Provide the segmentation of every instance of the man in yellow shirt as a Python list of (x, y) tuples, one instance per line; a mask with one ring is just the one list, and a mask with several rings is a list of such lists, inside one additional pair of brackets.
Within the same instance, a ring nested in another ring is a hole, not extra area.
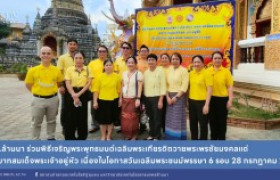
[[(147, 58), (149, 54), (149, 48), (145, 45), (144, 44), (140, 46), (139, 52), (139, 56), (137, 58), (137, 67), (139, 71), (143, 74), (144, 74), (144, 73), (149, 67), (148, 63)], [(146, 128), (146, 124), (141, 123), (141, 120), (140, 122), (140, 127), (139, 134), (141, 134), (145, 131), (147, 127)], [(144, 101), (144, 97), (142, 94), (141, 101)]]
[[(61, 71), (61, 72), (65, 78), (65, 75), (68, 68), (74, 65), (74, 61), (73, 56), (74, 58), (74, 53), (78, 48), (78, 43), (76, 39), (68, 39), (67, 42), (67, 53), (63, 55), (58, 58), (57, 66)], [(63, 86), (60, 87), (59, 91), (61, 95), (61, 105), (60, 120), (63, 130), (63, 135), (64, 133), (64, 127), (66, 119), (65, 110), (65, 96), (68, 96), (69, 94), (66, 88), (65, 82), (63, 82)]]
[[(124, 41), (121, 45), (122, 51), (123, 49), (122, 53), (122, 57), (116, 59), (115, 63), (114, 64), (115, 72), (120, 75), (121, 78), (123, 73), (124, 72), (128, 70), (126, 63), (126, 60), (131, 56), (133, 51), (132, 50), (132, 45), (128, 42)], [(115, 125), (114, 123), (116, 129), (119, 129), (120, 127), (120, 118), (118, 118), (118, 119), (115, 123)]]
[(36, 66), (30, 69), (29, 70), (26, 77), (25, 82), (27, 88), (33, 95), (31, 106), (32, 110), (32, 139), (36, 140), (40, 140), (41, 126), (43, 121), (45, 115), (46, 116), (47, 126), (47, 130), (48, 140), (55, 140), (56, 121), (56, 117), (58, 113), (59, 100), (57, 94), (58, 88), (63, 80), (63, 77), (59, 69), (51, 64), (52, 56), (53, 56), (52, 51), (50, 47), (45, 46), (42, 47), (40, 56), (41, 60), (41, 65)]
[(114, 64), (115, 66), (115, 72), (121, 76), (122, 77), (123, 72), (128, 70), (126, 63), (126, 59), (130, 57), (132, 54), (132, 46), (128, 41), (127, 43), (126, 41), (122, 43), (121, 47), (123, 51), (122, 52), (122, 57), (117, 58)]
[[(100, 45), (97, 50), (98, 54), (98, 59), (92, 60), (88, 65), (88, 67), (91, 71), (94, 77), (98, 77), (99, 75), (103, 73), (104, 65), (104, 61), (107, 59), (108, 55), (108, 48), (105, 46), (104, 45)], [(91, 125), (92, 127), (89, 131), (89, 133), (93, 133), (99, 130), (100, 129), (99, 124), (96, 120), (95, 115), (95, 108), (94, 110), (92, 103), (92, 99), (91, 102), (91, 113), (92, 121)], [(90, 90), (93, 95), (94, 83), (94, 79), (91, 84), (90, 89)]]
[(149, 48), (145, 45), (141, 45), (140, 49), (139, 50), (139, 56), (137, 58), (137, 67), (139, 71), (140, 71), (143, 75), (145, 71), (149, 68), (147, 60), (147, 58), (149, 54)]

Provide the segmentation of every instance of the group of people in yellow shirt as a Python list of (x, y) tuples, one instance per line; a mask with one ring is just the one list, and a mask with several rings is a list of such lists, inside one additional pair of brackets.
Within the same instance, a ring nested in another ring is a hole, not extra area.
[[(31, 68), (28, 72), (25, 82), (27, 87), (33, 94), (32, 106), (32, 115), (33, 139), (40, 139), (41, 125), (45, 114), (47, 118), (47, 131), (49, 140), (55, 139), (56, 116), (58, 111), (58, 104), (57, 92), (59, 86), (59, 91), (62, 95), (61, 120), (64, 135), (66, 140), (86, 140), (88, 133), (88, 101), (90, 96), (91, 104), (92, 128), (100, 129), (100, 140), (111, 140), (114, 124), (120, 124), (125, 140), (136, 140), (142, 125), (139, 121), (140, 111), (144, 106), (149, 119), (149, 135), (145, 140), (157, 140), (162, 138), (162, 128), (165, 134), (165, 139), (187, 139), (186, 97), (188, 98), (191, 139), (196, 140), (206, 140), (208, 136), (208, 122), (210, 123), (211, 139), (216, 140), (224, 140), (226, 132), (226, 122), (228, 110), (232, 105), (232, 91), (233, 81), (230, 71), (222, 66), (223, 54), (219, 52), (212, 53), (213, 67), (205, 69), (203, 57), (199, 55), (192, 57), (193, 69), (190, 73), (182, 65), (182, 56), (175, 52), (170, 56), (166, 53), (160, 55), (160, 65), (158, 61), (158, 57), (154, 54), (149, 54), (149, 48), (143, 44), (140, 48), (138, 58), (132, 56), (132, 45), (127, 42), (122, 42), (123, 56), (113, 61), (108, 58), (109, 53), (107, 47), (102, 45), (97, 48), (98, 59), (91, 61), (87, 66), (83, 65), (85, 57), (82, 51), (77, 51), (78, 45), (77, 40), (69, 39), (67, 43), (68, 53), (58, 58), (57, 68), (51, 64), (52, 50), (46, 46), (41, 49), (41, 65)], [(189, 92), (187, 97), (188, 88)]]

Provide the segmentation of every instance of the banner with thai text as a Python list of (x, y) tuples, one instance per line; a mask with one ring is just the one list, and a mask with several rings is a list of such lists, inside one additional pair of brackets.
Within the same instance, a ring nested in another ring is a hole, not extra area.
[(191, 61), (192, 56), (199, 54), (205, 58), (205, 63), (209, 65), (211, 58), (211, 53), (215, 51), (220, 51), (225, 55), (223, 66), (230, 68), (232, 63), (233, 55), (234, 20), (234, 13), (235, 6), (234, 1), (218, 1), (214, 2), (188, 4), (177, 6), (136, 9), (136, 47), (139, 51), (140, 46), (143, 44), (147, 45), (152, 53), (159, 55), (165, 52), (171, 54), (174, 52), (178, 52), (183, 55), (184, 66), (189, 66)]

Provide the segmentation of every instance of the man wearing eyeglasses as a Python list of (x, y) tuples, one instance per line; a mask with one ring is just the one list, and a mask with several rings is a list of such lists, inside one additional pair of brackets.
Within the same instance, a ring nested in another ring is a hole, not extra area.
[(63, 80), (63, 76), (59, 68), (56, 67), (50, 64), (53, 56), (53, 53), (50, 47), (44, 46), (41, 50), (40, 56), (41, 60), (41, 64), (30, 69), (29, 70), (26, 77), (25, 82), (27, 88), (33, 95), (31, 106), (32, 114), (32, 140), (40, 140), (41, 126), (43, 120), (46, 115), (47, 129), (47, 140), (55, 140), (56, 121), (56, 117), (58, 113), (59, 100), (57, 96), (58, 88)]
[[(122, 57), (117, 58), (114, 65), (115, 65), (115, 72), (119, 74), (120, 76), (121, 78), (123, 73), (124, 72), (128, 70), (126, 63), (126, 61), (130, 56), (131, 58), (132, 52), (132, 45), (128, 42), (124, 41), (121, 45), (122, 51)], [(116, 122), (114, 123), (115, 127), (118, 131), (116, 132), (118, 132), (122, 131), (118, 129), (120, 129), (120, 119), (119, 117), (118, 122)]]
[(145, 45), (144, 44), (140, 46), (139, 52), (139, 56), (137, 57), (137, 61), (138, 63), (137, 64), (138, 70), (142, 72), (143, 75), (145, 71), (149, 68), (147, 60), (147, 58), (149, 54), (149, 48)]
[(126, 63), (126, 59), (130, 57), (132, 54), (132, 45), (128, 42), (124, 41), (121, 45), (122, 51), (122, 57), (117, 58), (115, 62), (115, 72), (117, 73), (122, 77), (123, 72), (127, 71), (128, 69)]
[[(137, 58), (137, 66), (138, 70), (142, 72), (143, 75), (145, 71), (149, 68), (147, 58), (149, 54), (149, 49), (146, 45), (142, 44), (144, 45), (141, 45), (139, 51), (138, 50), (139, 56)], [(146, 124), (145, 124), (140, 121), (140, 127), (139, 134), (142, 134), (147, 128)], [(144, 100), (145, 102), (144, 95), (142, 95), (141, 99), (142, 103)]]
[[(98, 54), (98, 58), (91, 61), (88, 65), (88, 67), (93, 74), (94, 77), (96, 77), (103, 73), (104, 65), (104, 61), (107, 59), (108, 55), (108, 49), (106, 46), (102, 45), (100, 45), (97, 50)], [(96, 121), (95, 116), (95, 108), (94, 110), (92, 103), (92, 99), (91, 102), (91, 111), (92, 121), (91, 126), (92, 126), (90, 130), (89, 129), (89, 133), (93, 133), (99, 130), (99, 123)], [(94, 79), (91, 84), (90, 90), (92, 93), (93, 95)]]

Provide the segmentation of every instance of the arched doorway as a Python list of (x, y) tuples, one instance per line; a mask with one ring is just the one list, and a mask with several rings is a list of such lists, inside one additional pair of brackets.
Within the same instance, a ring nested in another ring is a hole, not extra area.
[(56, 57), (57, 53), (57, 40), (52, 36), (48, 36), (44, 38), (43, 45), (45, 46), (49, 46), (53, 51), (54, 56)]

